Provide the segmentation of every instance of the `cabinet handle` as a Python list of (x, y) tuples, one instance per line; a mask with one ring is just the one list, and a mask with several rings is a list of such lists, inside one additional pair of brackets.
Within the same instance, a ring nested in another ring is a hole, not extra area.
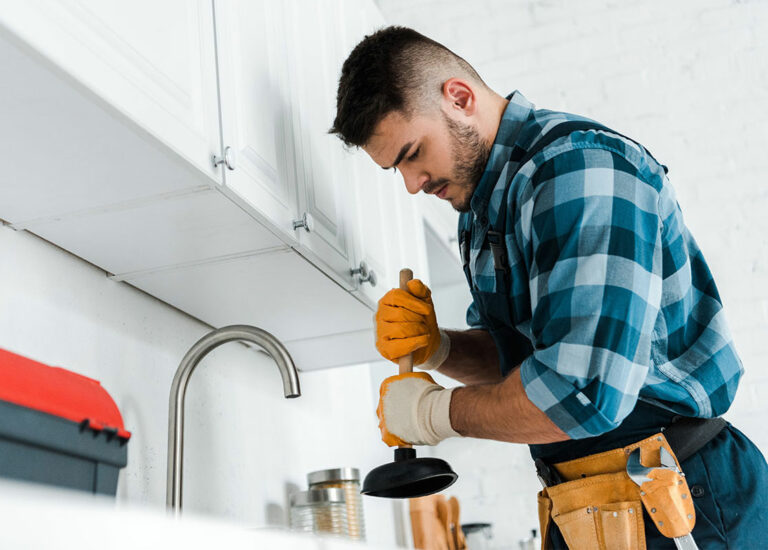
[(314, 222), (313, 218), (310, 213), (305, 212), (300, 220), (293, 220), (293, 230), (304, 228), (307, 233), (314, 231)]
[(235, 170), (235, 156), (234, 152), (230, 146), (225, 147), (223, 156), (213, 155), (213, 163), (214, 167), (218, 167), (220, 164), (224, 164), (228, 170)]
[(359, 267), (355, 269), (350, 270), (352, 275), (357, 275), (358, 279), (361, 284), (366, 282), (370, 283), (374, 288), (377, 283), (377, 277), (374, 271), (369, 269), (367, 265), (364, 261), (361, 261)]

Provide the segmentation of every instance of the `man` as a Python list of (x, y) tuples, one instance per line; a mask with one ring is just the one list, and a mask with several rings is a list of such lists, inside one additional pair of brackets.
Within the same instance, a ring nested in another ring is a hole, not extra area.
[[(337, 114), (332, 130), (349, 146), (362, 147), (381, 168), (401, 171), (408, 192), (434, 194), (460, 211), (459, 233), (464, 269), (474, 300), (467, 313), (470, 331), (439, 330), (428, 287), (414, 279), (407, 290), (393, 289), (380, 300), (376, 318), (377, 348), (390, 361), (411, 352), (420, 369), (435, 369), (466, 384), (449, 391), (422, 373), (390, 377), (382, 383), (380, 417), (383, 440), (391, 446), (405, 443), (434, 445), (446, 437), (474, 437), (529, 444), (545, 489), (538, 497), (544, 536), (557, 548), (675, 548), (649, 497), (622, 472), (635, 446), (645, 467), (659, 467), (664, 448), (675, 454), (686, 476), (675, 502), (695, 506), (694, 538), (701, 548), (749, 548), (767, 544), (768, 468), (759, 450), (740, 432), (717, 417), (730, 408), (742, 371), (710, 272), (684, 222), (664, 168), (639, 144), (580, 116), (537, 109), (517, 91), (506, 98), (492, 91), (468, 63), (443, 46), (408, 28), (386, 27), (358, 43), (343, 65), (337, 96)], [(691, 528), (694, 513), (678, 520)], [(673, 513), (666, 504), (659, 513)]]

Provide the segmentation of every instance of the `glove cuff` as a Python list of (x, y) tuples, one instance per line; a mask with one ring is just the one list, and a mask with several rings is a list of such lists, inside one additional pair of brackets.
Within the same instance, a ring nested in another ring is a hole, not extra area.
[(451, 343), (449, 335), (443, 329), (439, 329), (440, 339), (440, 344), (433, 354), (424, 362), (415, 366), (422, 370), (431, 370), (439, 368), (448, 357), (450, 352)]
[(460, 434), (453, 429), (450, 420), (450, 407), (453, 388), (447, 389), (437, 386), (430, 388), (428, 393), (421, 398), (419, 405), (419, 415), (422, 433), (422, 437), (426, 444), (431, 445), (435, 445), (444, 439), (451, 437), (461, 437)]

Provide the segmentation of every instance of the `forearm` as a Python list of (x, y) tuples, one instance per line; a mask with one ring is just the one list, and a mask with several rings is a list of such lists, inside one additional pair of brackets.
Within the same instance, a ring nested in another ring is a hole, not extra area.
[(499, 362), (497, 349), (492, 338), (486, 330), (473, 329), (464, 331), (446, 331), (451, 339), (450, 352), (447, 358), (437, 370), (442, 374), (468, 385), (487, 384), (499, 382), (502, 380), (499, 368)]
[(500, 382), (456, 388), (452, 393), (450, 408), (450, 419), (453, 429), (463, 436), (517, 443), (540, 444), (567, 440), (570, 438), (527, 398), (521, 381), (519, 369), (516, 369)]

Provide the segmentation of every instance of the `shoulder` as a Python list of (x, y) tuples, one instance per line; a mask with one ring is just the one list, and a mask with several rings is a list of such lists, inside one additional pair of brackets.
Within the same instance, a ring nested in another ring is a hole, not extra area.
[(560, 146), (561, 150), (547, 156), (535, 169), (517, 197), (519, 216), (516, 220), (524, 238), (530, 239), (532, 235), (559, 235), (563, 237), (575, 231), (600, 233), (604, 228), (631, 225), (628, 229), (647, 231), (656, 229), (660, 221), (659, 201), (661, 184), (653, 180), (649, 182), (640, 169), (622, 153), (601, 147), (574, 147), (570, 144)]
[[(518, 174), (523, 177), (531, 178), (537, 170), (551, 168), (552, 159), (564, 153), (576, 152), (558, 160), (562, 163), (575, 163), (584, 162), (610, 166), (612, 158), (619, 170), (629, 170), (632, 166), (643, 179), (660, 185), (667, 170), (648, 151), (646, 147), (637, 141), (619, 133), (600, 122), (581, 115), (544, 109), (537, 109), (532, 112), (522, 127), (517, 142), (520, 149), (529, 151), (547, 143), (542, 149), (522, 166), (518, 166)], [(585, 151), (581, 156), (577, 151)], [(607, 154), (598, 154), (603, 150)], [(563, 135), (553, 140), (556, 135)]]
[(601, 197), (622, 198), (650, 212), (656, 211), (660, 193), (664, 185), (664, 169), (654, 161), (654, 167), (646, 160), (635, 144), (629, 144), (622, 137), (606, 135), (602, 132), (579, 132), (560, 138), (544, 149), (521, 168), (519, 175), (521, 181), (514, 201), (520, 209), (533, 208), (534, 202), (539, 207), (549, 208), (577, 199), (582, 200)]
[[(550, 178), (553, 172), (561, 171), (565, 173), (576, 170), (605, 168), (631, 175), (660, 190), (663, 185), (667, 169), (657, 161), (645, 147), (634, 141), (609, 129), (586, 129), (573, 131), (564, 136), (554, 140), (531, 159), (527, 166), (521, 168), (521, 173), (528, 173), (531, 179), (537, 182), (545, 181)], [(544, 133), (540, 140), (548, 134)]]
[(624, 152), (609, 146), (603, 146), (585, 142), (572, 136), (567, 136), (558, 140), (534, 157), (526, 167), (533, 190), (550, 182), (574, 182), (579, 179), (590, 180), (613, 180), (624, 177), (644, 180), (644, 175), (637, 163)]

